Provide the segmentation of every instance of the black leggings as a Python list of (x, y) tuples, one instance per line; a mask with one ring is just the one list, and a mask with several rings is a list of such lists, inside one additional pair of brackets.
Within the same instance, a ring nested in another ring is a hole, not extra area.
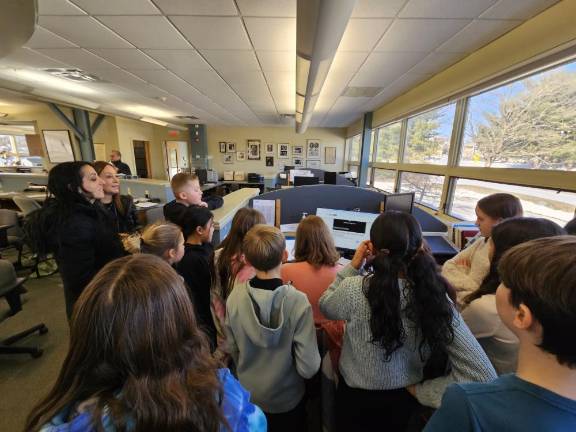
[(391, 390), (367, 390), (349, 387), (340, 375), (336, 396), (336, 423), (338, 432), (361, 431), (378, 430), (400, 432), (405, 430), (412, 415), (419, 405), (415, 398), (403, 388)]

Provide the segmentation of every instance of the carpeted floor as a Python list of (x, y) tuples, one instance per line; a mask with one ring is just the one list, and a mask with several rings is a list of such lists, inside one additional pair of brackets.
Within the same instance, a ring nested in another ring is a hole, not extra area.
[(8, 432), (23, 431), (25, 419), (33, 406), (50, 389), (56, 378), (65, 357), (68, 344), (69, 334), (60, 275), (55, 275), (38, 279), (29, 279), (24, 285), (28, 291), (23, 297), (23, 310), (12, 317), (7, 317), (8, 306), (4, 299), (0, 299), (0, 341), (40, 323), (45, 323), (49, 330), (45, 335), (34, 334), (13, 345), (28, 346), (37, 346), (44, 350), (43, 356), (35, 359), (26, 354), (8, 355), (0, 355), (0, 430)]

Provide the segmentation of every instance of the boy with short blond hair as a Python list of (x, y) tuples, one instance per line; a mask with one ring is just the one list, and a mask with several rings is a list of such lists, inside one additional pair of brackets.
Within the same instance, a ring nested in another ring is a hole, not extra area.
[(173, 201), (164, 205), (163, 212), (166, 219), (171, 222), (178, 224), (179, 219), (184, 213), (185, 209), (190, 206), (205, 207), (211, 210), (221, 207), (223, 204), (223, 199), (218, 196), (212, 196), (202, 199), (203, 194), (197, 174), (178, 173), (172, 177), (170, 184), (175, 197)]
[(298, 291), (290, 284), (283, 284), (281, 277), (281, 264), (287, 257), (284, 237), (278, 228), (265, 225), (256, 225), (246, 235), (243, 242), (243, 251), (247, 262), (255, 268), (256, 276), (250, 281), (236, 284), (227, 300), (226, 325), (228, 350), (236, 365), (239, 381), (252, 393), (252, 398), (265, 412), (268, 419), (269, 431), (287, 430), (291, 431), (306, 430), (305, 399), (305, 380), (314, 376), (320, 367), (320, 361), (311, 306), (305, 294)]
[(503, 257), (498, 268), (502, 282), (495, 294), (498, 312), (503, 322), (519, 339), (518, 365), (516, 374), (503, 375), (489, 384), (456, 384), (449, 387), (444, 396), (441, 407), (432, 418), (426, 428), (426, 432), (447, 431), (492, 431), (523, 432), (542, 431), (555, 432), (576, 430), (576, 344), (573, 336), (576, 325), (576, 236), (558, 236), (529, 241), (511, 249)]

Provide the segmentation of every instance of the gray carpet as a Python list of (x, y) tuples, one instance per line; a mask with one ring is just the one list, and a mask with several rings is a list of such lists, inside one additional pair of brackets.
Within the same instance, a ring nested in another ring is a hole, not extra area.
[(60, 276), (56, 275), (39, 279), (30, 279), (24, 285), (28, 291), (23, 297), (23, 310), (12, 317), (6, 317), (9, 309), (4, 299), (0, 299), (0, 341), (40, 323), (45, 323), (49, 330), (45, 335), (34, 334), (15, 344), (21, 346), (36, 346), (44, 350), (44, 355), (35, 359), (26, 354), (8, 355), (0, 355), (0, 430), (10, 432), (23, 431), (25, 420), (31, 409), (39, 399), (45, 395), (54, 383), (67, 351), (69, 334), (65, 311), (64, 299)]

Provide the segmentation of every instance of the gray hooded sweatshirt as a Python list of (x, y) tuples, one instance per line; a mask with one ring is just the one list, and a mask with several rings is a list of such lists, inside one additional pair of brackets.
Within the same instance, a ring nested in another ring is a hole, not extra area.
[(304, 395), (305, 389), (304, 379), (311, 378), (319, 370), (320, 362), (311, 306), (305, 294), (298, 291), (290, 284), (280, 286), (272, 291), (251, 287), (248, 282), (236, 284), (226, 302), (226, 317), (225, 328), (227, 335), (227, 349), (236, 364), (238, 377), (242, 385), (251, 392), (253, 402), (269, 413), (280, 413), (290, 411), (300, 402)]

